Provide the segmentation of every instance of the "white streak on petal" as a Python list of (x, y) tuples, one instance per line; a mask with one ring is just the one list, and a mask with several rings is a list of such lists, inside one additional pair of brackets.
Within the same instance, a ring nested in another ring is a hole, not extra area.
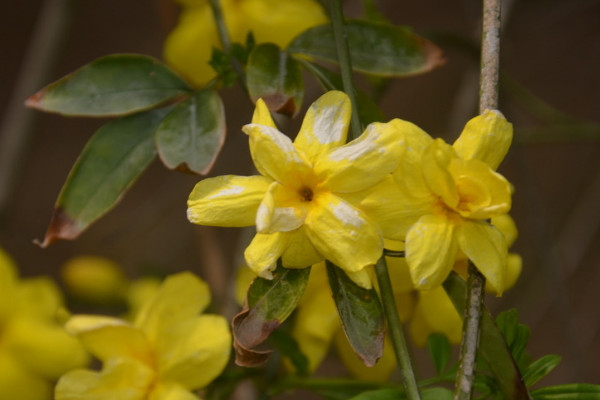
[[(330, 160), (335, 161), (340, 161), (344, 160), (349, 161), (353, 161), (375, 150), (378, 146), (376, 142), (377, 138), (377, 134), (372, 134), (371, 130), (367, 130), (360, 139), (351, 142), (347, 145), (338, 148), (331, 152), (329, 156)], [(381, 146), (378, 150), (379, 153), (385, 153), (385, 148)]]
[[(330, 106), (318, 111), (318, 116), (313, 126), (313, 134), (319, 143), (324, 144), (328, 144), (339, 141), (341, 140), (341, 136), (344, 130), (344, 120), (339, 116), (340, 112), (340, 107)], [(335, 121), (333, 125), (331, 121)]]
[(343, 202), (341, 202), (336, 205), (332, 207), (333, 214), (336, 218), (344, 223), (344, 224), (354, 226), (352, 227), (360, 228), (365, 222), (361, 217), (359, 212), (351, 206)]
[(257, 211), (256, 218), (256, 228), (258, 232), (263, 233), (269, 230), (271, 223), (271, 216), (269, 208), (263, 201), (259, 206)]
[(232, 185), (223, 189), (218, 192), (206, 197), (208, 199), (218, 198), (219, 197), (233, 195), (242, 193), (246, 188), (242, 186), (236, 185)]

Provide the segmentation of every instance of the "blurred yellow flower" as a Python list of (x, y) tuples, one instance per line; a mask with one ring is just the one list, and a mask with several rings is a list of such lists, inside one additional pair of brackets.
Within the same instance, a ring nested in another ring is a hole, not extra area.
[(114, 262), (106, 258), (98, 256), (77, 256), (67, 261), (63, 266), (61, 270), (61, 276), (67, 290), (76, 297), (90, 302), (103, 304), (112, 303), (120, 301), (125, 297), (128, 284), (128, 282), (121, 268)]
[(391, 218), (399, 225), (397, 236), (390, 239), (401, 240), (404, 232), (406, 257), (413, 281), (419, 289), (432, 289), (440, 285), (453, 267), (459, 250), (474, 263), (500, 295), (504, 289), (507, 254), (507, 245), (503, 236), (497, 228), (487, 220), (508, 213), (511, 206), (511, 185), (504, 177), (494, 171), (507, 153), (512, 139), (512, 126), (497, 110), (488, 110), (467, 123), (462, 133), (451, 147), (440, 139), (434, 139), (414, 126), (405, 135), (407, 149), (394, 176), (402, 194), (401, 204)]
[(68, 334), (57, 321), (57, 314), (63, 305), (60, 292), (52, 281), (44, 277), (25, 279), (18, 279), (16, 266), (7, 254), (0, 248), (0, 400), (43, 400), (52, 398), (52, 384), (59, 376), (72, 369), (82, 367), (89, 361), (89, 357), (79, 342)]
[(241, 176), (223, 176), (205, 179), (197, 184), (188, 200), (188, 219), (194, 223), (204, 225), (239, 227), (256, 225), (257, 233), (245, 252), (247, 265), (260, 276), (270, 279), (277, 260), (280, 256), (284, 266), (290, 268), (304, 268), (326, 259), (341, 267), (358, 284), (368, 287), (370, 283), (363, 270), (366, 266), (374, 264), (381, 255), (383, 246), (383, 232), (379, 221), (364, 213), (360, 206), (367, 198), (372, 203), (389, 203), (387, 187), (395, 187), (390, 174), (396, 167), (404, 149), (402, 145), (402, 126), (407, 123), (396, 119), (388, 123), (371, 123), (358, 139), (345, 144), (350, 117), (350, 101), (343, 92), (331, 91), (322, 96), (311, 105), (294, 142), (277, 130), (264, 101), (258, 100), (252, 123), (243, 127), (243, 131), (249, 135), (250, 149), (255, 166), (261, 175), (247, 177)]
[[(220, 0), (221, 5), (228, 33), (233, 42), (245, 42), (246, 36), (251, 30), (257, 43), (272, 42), (284, 48), (298, 34), (311, 27), (327, 22), (327, 18), (321, 6), (314, 0)], [(210, 59), (213, 47), (220, 48), (221, 46), (211, 9), (208, 0), (179, 0), (183, 7), (178, 24), (166, 39), (164, 50), (165, 60), (193, 84), (199, 87), (205, 84), (214, 77), (215, 73), (208, 63)]]
[(71, 317), (66, 325), (67, 330), (79, 337), (86, 348), (103, 363), (101, 371), (77, 370), (69, 372), (59, 380), (55, 392), (56, 400), (93, 400), (100, 399), (139, 400), (172, 399), (192, 400), (198, 398), (192, 392), (205, 386), (222, 372), (229, 359), (231, 339), (227, 321), (219, 315), (199, 315), (211, 301), (208, 285), (190, 273), (179, 273), (166, 279), (155, 295), (146, 302), (132, 323), (117, 318), (91, 315), (76, 315)]

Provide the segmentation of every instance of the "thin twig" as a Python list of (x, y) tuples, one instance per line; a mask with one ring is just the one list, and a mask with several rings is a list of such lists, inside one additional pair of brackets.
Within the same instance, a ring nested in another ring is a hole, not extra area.
[(344, 90), (350, 99), (352, 108), (350, 138), (353, 139), (359, 137), (362, 132), (362, 127), (359, 116), (355, 93), (355, 87), (353, 82), (352, 69), (348, 45), (345, 32), (342, 4), (340, 0), (331, 0), (330, 5), (330, 14), (332, 22), (333, 30), (337, 53)]
[[(469, 275), (467, 286), (466, 305), (463, 326), (463, 332), (459, 357), (459, 368), (457, 374), (454, 400), (468, 400), (472, 399), (475, 374), (477, 349), (479, 344), (481, 318), (485, 285), (485, 278), (470, 261), (469, 263)], [(487, 109), (496, 109), (498, 104), (499, 61), (500, 51), (500, 14), (501, 4), (500, 0), (483, 0), (483, 21), (481, 59), (480, 91), (479, 106), (480, 113)]]

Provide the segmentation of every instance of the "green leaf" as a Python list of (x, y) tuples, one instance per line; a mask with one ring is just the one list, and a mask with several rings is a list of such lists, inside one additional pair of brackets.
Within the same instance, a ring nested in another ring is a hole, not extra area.
[(26, 100), (26, 105), (43, 111), (57, 113), (69, 116), (120, 116), (152, 108), (175, 98), (189, 94), (190, 89), (186, 83), (165, 65), (152, 57), (128, 54), (118, 54), (102, 57), (82, 67), (71, 74), (47, 86)]
[[(380, 76), (407, 76), (427, 72), (440, 65), (444, 62), (441, 50), (431, 42), (405, 28), (379, 22), (350, 20), (346, 22), (345, 28), (353, 70)], [(294, 39), (288, 47), (288, 52), (326, 61), (337, 62), (337, 53), (331, 24), (314, 27), (304, 32)]]
[(533, 385), (552, 371), (561, 361), (561, 357), (557, 355), (546, 355), (535, 361), (528, 366), (525, 370), (523, 374), (523, 378), (527, 387), (529, 387)]
[[(372, 122), (381, 122), (385, 120), (385, 117), (377, 105), (370, 96), (360, 90), (357, 90), (356, 99), (358, 105), (359, 117), (360, 120), (363, 125), (367, 125)], [(343, 86), (341, 78), (339, 75), (327, 69), (315, 64), (309, 62), (305, 60), (299, 60), (302, 66), (316, 78), (325, 90), (343, 90)]]
[(58, 239), (74, 239), (91, 224), (116, 205), (123, 194), (135, 181), (155, 157), (154, 132), (169, 109), (160, 109), (122, 118), (111, 122), (101, 127), (89, 140), (72, 169), (59, 195), (51, 221), (41, 246), (45, 247)]
[(365, 289), (355, 284), (346, 274), (343, 270), (327, 261), (327, 271), (330, 285), (335, 303), (346, 335), (353, 349), (366, 366), (373, 366), (382, 355), (385, 329), (385, 325), (382, 306), (374, 289)]
[(213, 90), (203, 90), (186, 100), (177, 104), (171, 112), (167, 115), (158, 128), (156, 134), (156, 141), (159, 157), (168, 168), (205, 175), (210, 171), (224, 142), (226, 133), (224, 108), (218, 93)]
[(278, 267), (273, 273), (273, 280), (258, 278), (254, 280), (247, 293), (247, 306), (238, 314), (234, 318), (232, 322), (234, 339), (234, 348), (236, 352), (236, 364), (243, 366), (255, 366), (264, 363), (271, 351), (256, 348), (267, 339), (274, 329), (278, 327), (293, 311), (305, 290), (310, 272), (310, 268), (296, 269), (286, 269), (278, 261)]
[(525, 349), (529, 341), (530, 333), (530, 328), (525, 325), (518, 322), (518, 315), (516, 309), (511, 309), (499, 314), (496, 319), (496, 323), (505, 340), (511, 351), (513, 357), (519, 366), (524, 366), (526, 360)]
[(442, 374), (446, 368), (450, 360), (451, 354), (452, 349), (447, 337), (441, 333), (433, 333), (428, 336), (427, 343), (427, 347), (434, 364), (435, 369), (438, 376)]
[(255, 46), (249, 57), (247, 68), (247, 84), (250, 97), (254, 103), (260, 98), (264, 100), (269, 110), (291, 116), (295, 116), (301, 108), (304, 92), (304, 84), (299, 63), (289, 56), (286, 52), (282, 51), (275, 44), (265, 43)]
[[(526, 387), (516, 364), (506, 343), (502, 334), (495, 324), (488, 311), (484, 309), (481, 326), (479, 353), (485, 360), (497, 381), (501, 391), (505, 398), (517, 400), (530, 398)], [(451, 273), (443, 284), (446, 291), (460, 315), (464, 315), (464, 309), (466, 293), (466, 282), (455, 273)]]
[(531, 392), (534, 400), (595, 400), (600, 399), (600, 386), (591, 384), (566, 384), (564, 385), (552, 386), (534, 390)]

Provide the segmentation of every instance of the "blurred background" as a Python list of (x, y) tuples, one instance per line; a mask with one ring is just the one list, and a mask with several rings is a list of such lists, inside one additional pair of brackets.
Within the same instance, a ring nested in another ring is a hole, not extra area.
[[(505, 2), (501, 50), (502, 82), (499, 107), (515, 128), (515, 143), (500, 170), (515, 186), (512, 214), (521, 234), (512, 249), (523, 256), (523, 272), (518, 284), (501, 298), (490, 297), (487, 304), (494, 312), (517, 307), (521, 321), (532, 328), (529, 350), (534, 359), (549, 353), (560, 354), (564, 361), (541, 383), (545, 385), (572, 382), (600, 383), (599, 365), (600, 353), (600, 127), (600, 0), (515, 0)], [(60, 241), (43, 250), (32, 243), (34, 239), (43, 239), (57, 197), (69, 171), (87, 140), (105, 120), (66, 118), (23, 109), (23, 100), (46, 84), (105, 54), (116, 53), (141, 53), (161, 58), (163, 41), (177, 21), (178, 9), (170, 0), (128, 1), (29, 0), (0, 3), (0, 46), (3, 61), (0, 65), (0, 116), (5, 136), (21, 117), (32, 124), (28, 137), (22, 136), (11, 152), (2, 151), (2, 177), (14, 177), (12, 184), (2, 181), (4, 194), (0, 207), (0, 245), (15, 258), (24, 276), (47, 274), (57, 276), (63, 262), (80, 254), (104, 255), (121, 264), (131, 278), (150, 273), (163, 274), (190, 269), (212, 283), (217, 310), (229, 295), (231, 271), (239, 261), (239, 230), (192, 226), (186, 219), (186, 199), (199, 177), (169, 171), (157, 161), (142, 176), (118, 206), (74, 241)], [(379, 99), (387, 119), (397, 117), (414, 122), (433, 136), (455, 140), (466, 121), (477, 113), (478, 77), (477, 47), (479, 38), (480, 6), (478, 1), (421, 0), (417, 1), (375, 1), (380, 11), (395, 24), (408, 25), (443, 48), (447, 63), (429, 74), (392, 81)], [(239, 88), (223, 90), (228, 126), (226, 144), (211, 174), (250, 174), (252, 167), (242, 126), (250, 120), (253, 107)], [(29, 47), (43, 13), (62, 15), (63, 6), (68, 8), (59, 47), (51, 47), (49, 36), (37, 51)], [(346, 15), (361, 16), (361, 0), (346, 1)], [(310, 79), (304, 107), (322, 92)], [(50, 50), (51, 56), (46, 63), (37, 62), (31, 55)], [(12, 146), (13, 140), (2, 136), (0, 146)], [(287, 131), (294, 135), (299, 121), (293, 121)], [(37, 82), (25, 96), (18, 92)]]

